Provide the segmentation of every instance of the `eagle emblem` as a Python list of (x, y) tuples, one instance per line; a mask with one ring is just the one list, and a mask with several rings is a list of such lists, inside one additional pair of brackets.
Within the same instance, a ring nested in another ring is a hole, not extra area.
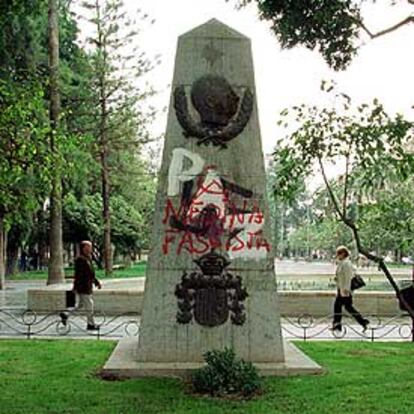
[(238, 136), (245, 128), (249, 121), (253, 110), (253, 94), (247, 86), (245, 89), (242, 98), (239, 97), (225, 78), (217, 75), (205, 75), (193, 83), (191, 90), (191, 101), (199, 116), (201, 121), (196, 121), (192, 116), (189, 111), (185, 87), (182, 85), (176, 87), (174, 91), (174, 107), (178, 121), (183, 129), (183, 133), (186, 138), (193, 137), (197, 139), (199, 145), (203, 144), (207, 145), (211, 143), (216, 146), (223, 148), (227, 147), (226, 143)]

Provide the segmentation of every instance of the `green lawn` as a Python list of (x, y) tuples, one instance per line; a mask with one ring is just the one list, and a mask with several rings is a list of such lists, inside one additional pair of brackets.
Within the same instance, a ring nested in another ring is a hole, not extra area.
[(301, 343), (300, 347), (327, 369), (327, 374), (319, 376), (269, 379), (265, 380), (265, 395), (250, 401), (220, 401), (208, 398), (196, 398), (187, 394), (182, 383), (177, 380), (143, 379), (120, 381), (103, 381), (95, 375), (113, 349), (114, 342), (56, 340), (52, 341), (0, 340), (0, 410), (2, 414), (41, 414), (45, 413), (64, 414), (86, 413), (91, 414), (167, 414), (171, 413), (212, 414), (251, 414), (302, 413), (306, 414), (337, 413), (376, 413), (414, 413), (414, 376), (413, 372), (414, 344), (408, 343), (317, 342)]
[[(108, 278), (122, 278), (137, 277), (141, 277), (145, 276), (146, 262), (140, 262), (128, 268), (114, 270), (113, 274)], [(43, 271), (30, 271), (22, 273), (19, 273), (13, 276), (7, 278), (7, 280), (47, 280), (47, 270)], [(73, 268), (65, 268), (65, 276), (68, 278), (72, 277), (74, 272)], [(96, 273), (98, 278), (103, 279), (107, 278), (104, 273), (104, 271), (100, 269), (96, 269)]]

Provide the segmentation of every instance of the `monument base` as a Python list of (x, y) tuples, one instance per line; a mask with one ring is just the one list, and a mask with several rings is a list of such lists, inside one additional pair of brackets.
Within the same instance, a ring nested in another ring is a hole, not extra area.
[[(120, 341), (101, 372), (103, 377), (124, 379), (127, 378), (152, 377), (169, 377), (188, 378), (193, 371), (203, 366), (203, 363), (176, 363), (138, 362), (136, 357), (137, 353), (137, 342), (136, 338), (125, 338)], [(323, 368), (298, 349), (292, 342), (286, 341), (284, 343), (285, 361), (280, 363), (259, 363), (255, 364), (261, 376), (282, 376), (313, 375), (323, 373)]]

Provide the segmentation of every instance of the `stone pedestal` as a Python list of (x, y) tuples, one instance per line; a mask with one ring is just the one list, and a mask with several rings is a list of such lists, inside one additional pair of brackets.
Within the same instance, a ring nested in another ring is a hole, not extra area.
[(284, 364), (285, 358), (281, 332), (274, 266), (274, 257), (271, 241), (271, 227), (267, 207), (264, 163), (258, 118), (251, 46), (248, 38), (214, 19), (179, 37), (167, 129), (157, 194), (152, 243), (148, 265), (140, 337), (136, 350), (128, 351), (136, 362), (136, 375), (160, 375), (163, 365), (169, 373), (175, 370), (180, 374), (201, 365), (205, 351), (232, 347), (238, 356), (263, 367)]

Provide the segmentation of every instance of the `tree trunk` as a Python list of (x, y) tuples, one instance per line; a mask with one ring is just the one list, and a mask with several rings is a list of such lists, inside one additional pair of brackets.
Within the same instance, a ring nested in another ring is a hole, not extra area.
[(60, 177), (53, 178), (54, 179), (51, 197), (50, 212), (50, 229), (49, 238), (50, 254), (48, 270), (48, 278), (47, 285), (65, 282), (64, 281), (63, 254), (62, 229), (62, 218), (61, 195), (61, 188)]
[(74, 243), (73, 246), (73, 257), (74, 259), (72, 265), (74, 266), (75, 259), (77, 258), (80, 252), (79, 251), (79, 245), (78, 243)]
[(68, 264), (72, 263), (73, 259), (74, 259), (72, 255), (72, 247), (71, 243), (68, 243), (65, 248), (66, 252), (67, 264)]
[(39, 262), (39, 266), (41, 270), (45, 269), (47, 267), (48, 263), (48, 247), (46, 243), (44, 242), (39, 242), (38, 244)]
[(5, 234), (4, 221), (4, 217), (0, 215), (0, 290), (6, 289), (5, 288)]
[(102, 30), (101, 23), (101, 11), (99, 2), (97, 0), (95, 5), (97, 17), (98, 46), (103, 60), (100, 62), (99, 79), (100, 111), (100, 132), (99, 130), (100, 146), (101, 178), (102, 184), (103, 216), (104, 226), (103, 249), (103, 259), (105, 272), (106, 276), (112, 274), (112, 256), (111, 233), (110, 197), (110, 185), (108, 159), (109, 152), (107, 127), (108, 123), (107, 92), (107, 52), (106, 39)]
[(7, 251), (6, 264), (6, 276), (16, 275), (18, 268), (18, 260), (19, 246), (13, 244), (12, 246), (9, 242), (6, 251)]
[(48, 270), (48, 277), (47, 284), (64, 283), (63, 255), (62, 230), (62, 189), (60, 171), (58, 163), (57, 151), (55, 139), (59, 126), (60, 100), (59, 87), (59, 38), (58, 15), (58, 0), (49, 0), (48, 26), (49, 44), (49, 77), (50, 99), (50, 120), (51, 128), (50, 141), (52, 156), (54, 160), (56, 168), (54, 170), (52, 181), (52, 189), (50, 199), (50, 232), (49, 236), (50, 252), (50, 256)]
[(111, 227), (110, 204), (110, 194), (109, 177), (107, 161), (107, 155), (105, 147), (101, 154), (102, 191), (103, 207), (104, 233), (104, 244), (103, 249), (105, 274), (109, 276), (112, 272), (112, 256), (111, 233)]
[(401, 262), (401, 256), (402, 258), (401, 251), (402, 250), (397, 249), (396, 252), (396, 262), (399, 263)]
[(414, 309), (407, 302), (402, 295), (400, 290), (392, 275), (387, 267), (383, 258), (371, 253), (363, 248), (362, 245), (357, 226), (351, 221), (343, 217), (342, 221), (350, 228), (353, 233), (357, 248), (359, 253), (363, 254), (366, 258), (372, 261), (378, 265), (379, 270), (381, 270), (384, 274), (393, 288), (396, 294), (398, 300), (404, 305), (406, 309), (413, 321), (414, 326)]
[[(363, 247), (357, 226), (352, 219), (349, 219), (346, 215), (346, 208), (341, 210), (336, 197), (329, 183), (321, 158), (318, 158), (320, 168), (329, 196), (340, 219), (345, 225), (349, 227), (353, 234), (357, 249), (360, 254), (364, 255), (367, 259), (372, 261), (377, 264), (379, 268), (383, 273), (393, 288), (400, 303), (402, 303), (412, 319), (414, 324), (414, 309), (407, 302), (402, 295), (399, 288), (392, 275), (387, 267), (383, 258), (375, 254), (371, 253)], [(346, 206), (346, 198), (343, 206)]]

